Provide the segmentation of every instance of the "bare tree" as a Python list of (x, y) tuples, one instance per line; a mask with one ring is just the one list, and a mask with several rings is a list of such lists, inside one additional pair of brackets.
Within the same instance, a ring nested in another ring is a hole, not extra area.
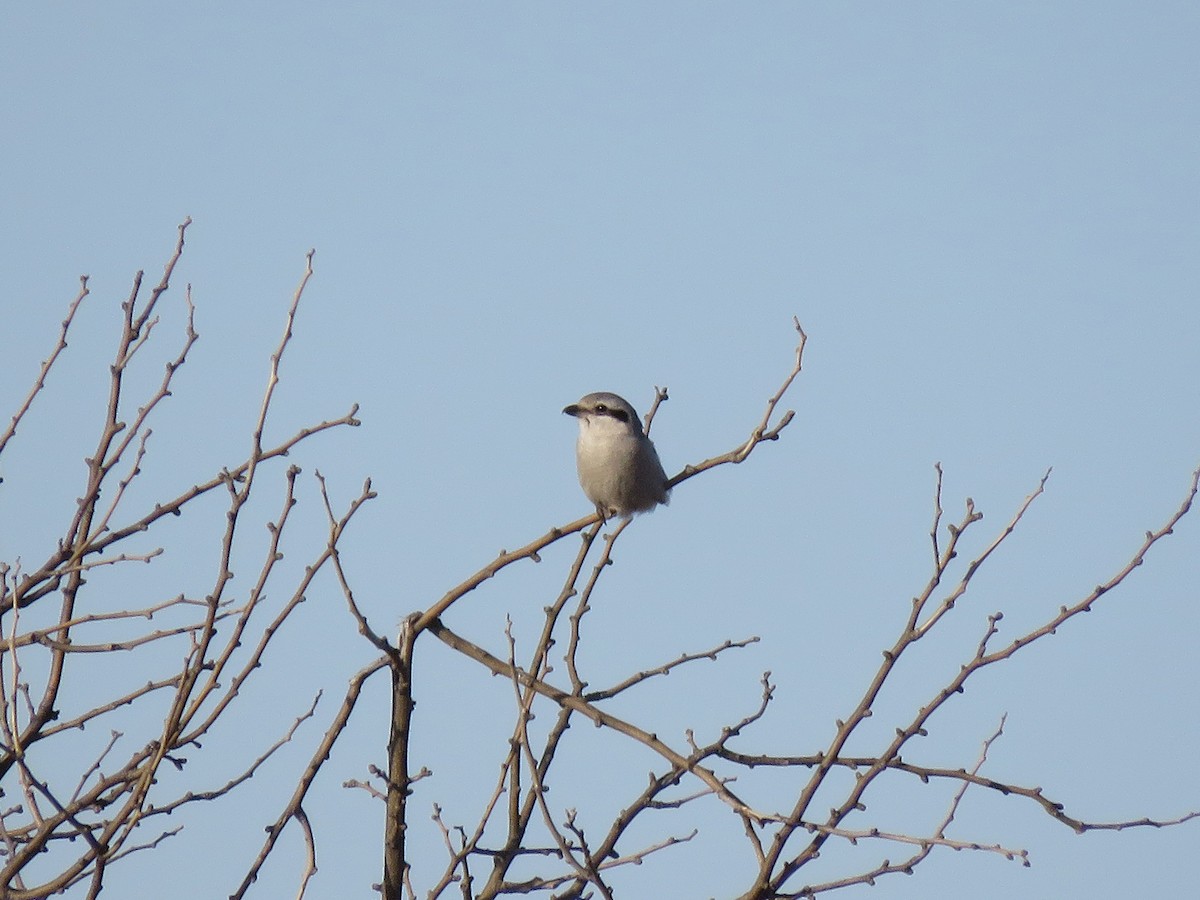
[[(147, 456), (153, 417), (166, 400), (196, 340), (190, 286), (185, 295), (188, 313), (183, 336), (166, 356), (161, 380), (143, 395), (130, 387), (132, 368), (157, 349), (158, 311), (184, 247), (189, 219), (180, 226), (177, 244), (159, 283), (147, 292), (140, 271), (125, 302), (96, 449), (85, 462), (81, 495), (58, 544), (33, 567), (18, 561), (0, 562), (0, 605), (4, 618), (0, 673), (0, 774), (8, 803), (0, 813), (4, 865), (0, 873), (0, 895), (15, 899), (45, 897), (84, 882), (89, 897), (100, 893), (109, 866), (182, 830), (164, 823), (185, 806), (219, 799), (245, 784), (291, 736), (312, 709), (226, 783), (204, 787), (193, 782), (173, 792), (159, 777), (164, 767), (182, 770), (220, 720), (236, 715), (239, 692), (260, 667), (264, 652), (296, 609), (316, 574), (335, 559), (340, 535), (360, 507), (373, 497), (369, 484), (338, 518), (327, 503), (330, 539), (278, 605), (266, 602), (294, 505), (299, 468), (281, 466), (288, 452), (320, 432), (358, 424), (354, 408), (339, 418), (316, 423), (279, 442), (266, 441), (268, 419), (299, 301), (311, 273), (311, 255), (287, 316), (285, 332), (270, 360), (270, 375), (244, 457), (194, 485), (148, 506), (137, 507), (130, 498)], [(105, 570), (150, 563), (163, 556), (164, 546), (147, 546), (145, 535), (165, 530), (165, 524), (209, 494), (225, 496), (225, 526), (213, 536), (220, 563), (205, 596), (174, 595), (144, 607), (116, 608), (81, 600), (93, 590), (87, 583)], [(273, 470), (283, 481), (282, 503), (269, 527), (270, 541), (254, 584), (243, 597), (231, 592), (233, 553), (246, 532), (245, 513), (252, 494)], [(0, 455), (11, 442), (65, 349), (77, 312), (89, 293), (86, 276), (64, 319), (57, 342), (0, 439)], [(100, 667), (102, 658), (133, 654), (144, 663), (125, 668), (125, 682), (103, 678), (110, 692), (101, 702), (80, 709), (77, 685)], [(124, 734), (114, 726), (93, 757), (87, 757), (89, 731), (118, 720), (136, 722), (140, 734)], [(136, 707), (137, 719), (122, 714)]]
[[(768, 672), (746, 712), (705, 741), (691, 731), (675, 740), (616, 713), (622, 699), (654, 680), (749, 646), (757, 637), (739, 637), (677, 655), (600, 687), (590, 685), (583, 656), (591, 607), (628, 523), (583, 517), (500, 555), (404, 621), (395, 637), (364, 614), (338, 552), (347, 527), (374, 494), (370, 484), (339, 510), (317, 472), (328, 538), (276, 602), (282, 543), (297, 503), (298, 468), (282, 466), (288, 452), (319, 433), (357, 425), (356, 408), (276, 441), (267, 439), (269, 417), (299, 303), (312, 271), (312, 253), (294, 296), (245, 455), (196, 485), (141, 508), (131, 498), (149, 448), (150, 424), (196, 340), (189, 288), (187, 324), (158, 384), (140, 396), (128, 387), (131, 364), (158, 349), (157, 312), (183, 250), (186, 221), (160, 283), (145, 293), (140, 272), (126, 301), (97, 448), (86, 463), (82, 496), (60, 540), (35, 568), (14, 560), (0, 564), (0, 780), (8, 800), (0, 815), (4, 854), (0, 896), (38, 898), (76, 886), (96, 897), (111, 865), (179, 833), (166, 817), (249, 788), (249, 781), (317, 710), (315, 701), (277, 741), (258, 749), (236, 778), (210, 786), (159, 775), (166, 769), (186, 775), (189, 758), (221, 746), (210, 738), (218, 722), (239, 716), (238, 696), (263, 666), (267, 645), (288, 639), (280, 628), (295, 614), (318, 572), (330, 571), (344, 598), (349, 620), (378, 655), (353, 676), (250, 866), (232, 896), (245, 897), (293, 822), (308, 853), (298, 892), (302, 896), (315, 870), (319, 832), (304, 804), (373, 676), (389, 673), (392, 701), (386, 765), (344, 783), (384, 802), (383, 897), (614, 896), (613, 875), (698, 836), (661, 826), (661, 812), (716, 804), (730, 816), (743, 838), (723, 854), (742, 853), (752, 863), (742, 899), (810, 897), (914, 869), (938, 847), (994, 854), (1028, 865), (1026, 850), (954, 834), (951, 825), (968, 788), (1021, 802), (1076, 831), (1174, 825), (1198, 816), (1093, 823), (1075, 815), (1037, 786), (992, 779), (983, 770), (1005, 720), (981, 738), (980, 754), (957, 768), (921, 764), (914, 740), (978, 673), (1013, 657), (1071, 623), (1122, 584), (1191, 509), (1200, 473), (1195, 471), (1178, 507), (1134, 549), (1116, 574), (1016, 638), (1000, 639), (1001, 612), (994, 613), (947, 681), (919, 701), (873, 753), (850, 753), (902, 659), (945, 623), (1045, 488), (1049, 472), (994, 538), (969, 558), (959, 557), (982, 517), (970, 500), (952, 522), (942, 508), (942, 471), (936, 467), (928, 582), (910, 604), (875, 671), (863, 673), (860, 697), (813, 753), (755, 742), (778, 689)], [(414, 704), (421, 695), (420, 672), (436, 668), (446, 648), (506, 682), (511, 700), (511, 724), (492, 746), (477, 740), (474, 752), (494, 755), (498, 774), (472, 822), (449, 821), (436, 803), (431, 827), (441, 835), (446, 857), (414, 869), (411, 833), (426, 820), (427, 802), (414, 802), (414, 785), (430, 776), (437, 759), (414, 759)], [(180, 593), (143, 607), (111, 609), (79, 602), (96, 573), (154, 562), (165, 549), (145, 542), (185, 508), (210, 495), (225, 497), (224, 528), (213, 536), (219, 562), (204, 596)], [(535, 639), (525, 647), (514, 629), (473, 640), (447, 625), (448, 614), (490, 580), (576, 534), (580, 545)], [(564, 737), (579, 722), (652, 754), (657, 766), (600, 829), (590, 812), (555, 806), (546, 788), (571, 752)], [(782, 402), (801, 373), (807, 337), (797, 321), (795, 359), (742, 443), (687, 467), (670, 481), (674, 487), (720, 466), (745, 463), (762, 445), (780, 439), (795, 416)], [(942, 815), (918, 832), (891, 831), (870, 823), (867, 802), (887, 793), (888, 777), (956, 787)], [(273, 479), (282, 489), (258, 573), (244, 596), (231, 592), (232, 560), (245, 537), (248, 505)], [(83, 706), (65, 686), (114, 654), (145, 659), (138, 678)], [(42, 392), (88, 291), (85, 278), (52, 351), (0, 440), (0, 456)], [(880, 846), (876, 861), (831, 876), (810, 877), (813, 863), (830, 843)], [(135, 723), (139, 733), (112, 732), (90, 756), (80, 750), (85, 729), (118, 721)], [(669, 393), (657, 388), (647, 431)]]

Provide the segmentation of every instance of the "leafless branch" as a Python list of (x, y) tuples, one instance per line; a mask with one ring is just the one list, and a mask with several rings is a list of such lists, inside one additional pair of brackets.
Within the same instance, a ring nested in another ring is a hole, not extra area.
[(77, 312), (83, 301), (89, 295), (88, 276), (81, 276), (79, 293), (69, 306), (66, 316), (62, 322), (57, 342), (48, 357), (44, 360), (31, 388), (25, 399), (11, 418), (9, 426), (0, 438), (0, 453), (1, 455), (16, 432), (20, 422), (27, 413), (38, 395), (44, 390), (47, 376), (62, 352), (67, 346), (67, 338)]
[(276, 845), (287, 823), (299, 815), (305, 798), (322, 766), (342, 733), (359, 698), (363, 685), (370, 676), (385, 666), (384, 660), (380, 659), (359, 670), (350, 680), (344, 699), (301, 776), (291, 798), (275, 821), (266, 827), (267, 837), (263, 846), (251, 865), (239, 887), (231, 894), (231, 898), (242, 898), (257, 879), (259, 872)]
[(584, 695), (585, 699), (592, 703), (604, 700), (621, 693), (653, 677), (665, 675), (690, 662), (706, 659), (716, 661), (718, 655), (729, 649), (743, 648), (760, 641), (758, 636), (740, 640), (726, 640), (720, 645), (709, 650), (689, 654), (685, 653), (673, 660), (660, 666), (633, 674), (613, 687), (600, 691), (588, 692)]

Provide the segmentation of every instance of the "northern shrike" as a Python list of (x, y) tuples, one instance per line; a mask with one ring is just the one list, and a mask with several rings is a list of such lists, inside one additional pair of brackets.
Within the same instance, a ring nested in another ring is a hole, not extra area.
[(584, 396), (576, 403), (565, 407), (563, 412), (578, 419), (580, 429), (576, 449), (579, 480), (585, 494), (596, 506), (597, 512), (606, 519), (612, 516), (629, 517), (635, 513), (652, 510), (656, 505), (668, 503), (667, 477), (651, 440), (645, 435), (637, 412), (626, 400), (610, 392), (596, 392)]

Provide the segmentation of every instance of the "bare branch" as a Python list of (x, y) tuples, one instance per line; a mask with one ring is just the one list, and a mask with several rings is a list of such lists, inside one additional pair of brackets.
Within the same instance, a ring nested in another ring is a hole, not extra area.
[(720, 645), (709, 650), (690, 654), (682, 654), (674, 660), (655, 668), (636, 673), (613, 687), (601, 691), (587, 692), (583, 697), (589, 702), (596, 702), (610, 698), (656, 676), (668, 675), (673, 670), (687, 663), (704, 659), (715, 661), (720, 653), (730, 649), (743, 648), (760, 641), (758, 636), (740, 640), (726, 640)]
[(304, 800), (324, 762), (329, 756), (335, 743), (341, 735), (358, 700), (364, 683), (373, 674), (385, 666), (385, 660), (379, 659), (360, 670), (351, 678), (343, 701), (301, 776), (292, 797), (275, 821), (266, 828), (267, 838), (240, 885), (231, 896), (231, 900), (242, 898), (256, 880), (263, 865), (275, 846), (286, 824), (299, 814)]
[(8, 443), (15, 434), (20, 423), (31, 407), (35, 399), (45, 387), (47, 376), (63, 350), (67, 348), (67, 338), (77, 312), (83, 301), (89, 294), (87, 275), (80, 277), (80, 291), (68, 308), (66, 316), (62, 322), (57, 343), (47, 358), (42, 364), (38, 375), (26, 398), (11, 418), (9, 426), (0, 438), (0, 454), (2, 454)]
[(747, 440), (736, 449), (694, 465), (689, 465), (680, 473), (669, 480), (668, 487), (672, 487), (706, 470), (728, 463), (739, 464), (747, 459), (756, 447), (763, 442), (776, 440), (794, 417), (794, 411), (788, 410), (774, 425), (770, 424), (776, 408), (802, 370), (803, 358), (807, 337), (797, 318), (793, 318), (794, 327), (799, 336), (794, 365), (776, 392), (767, 402), (764, 415)]
[(721, 780), (710, 771), (673, 750), (655, 736), (619, 718), (606, 713), (579, 697), (562, 691), (534, 678), (522, 670), (513, 671), (507, 664), (449, 630), (436, 620), (428, 629), (449, 646), (480, 662), (495, 674), (519, 679), (520, 683), (559, 704), (581, 714), (598, 725), (610, 728), (645, 745), (682, 770), (690, 772), (706, 784), (743, 819), (758, 821), (762, 816), (733, 794)]

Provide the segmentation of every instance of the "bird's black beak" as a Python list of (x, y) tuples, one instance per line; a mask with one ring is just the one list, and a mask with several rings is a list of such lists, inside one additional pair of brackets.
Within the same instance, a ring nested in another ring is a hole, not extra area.
[(582, 409), (576, 404), (572, 404), (565, 407), (562, 411), (565, 414), (572, 416), (578, 416)]

